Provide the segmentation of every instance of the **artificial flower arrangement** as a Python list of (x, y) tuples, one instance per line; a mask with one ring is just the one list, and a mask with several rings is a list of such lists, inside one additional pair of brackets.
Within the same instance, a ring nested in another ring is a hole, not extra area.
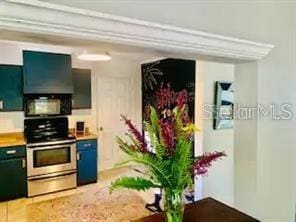
[(179, 93), (173, 93), (170, 88), (161, 88), (162, 91), (158, 92), (157, 97), (157, 108), (160, 108), (160, 104), (163, 104), (164, 93), (168, 93), (169, 102), (174, 105), (173, 109), (169, 110), (162, 117), (158, 114), (160, 110), (150, 107), (149, 120), (144, 122), (146, 131), (148, 132), (149, 140), (149, 144), (143, 133), (137, 129), (133, 123), (125, 116), (121, 116), (128, 128), (127, 136), (131, 139), (127, 142), (121, 138), (117, 137), (117, 141), (120, 147), (130, 158), (120, 164), (124, 165), (132, 162), (141, 165), (146, 169), (145, 176), (139, 177), (122, 177), (113, 182), (110, 187), (110, 191), (120, 188), (125, 188), (143, 191), (153, 188), (161, 188), (164, 192), (164, 214), (167, 222), (182, 222), (184, 206), (183, 199), (183, 192), (187, 187), (192, 186), (195, 176), (206, 174), (214, 161), (227, 155), (223, 152), (218, 152), (206, 153), (197, 157), (193, 157), (193, 138), (196, 128), (189, 118), (187, 105), (188, 99), (187, 93), (183, 91)]

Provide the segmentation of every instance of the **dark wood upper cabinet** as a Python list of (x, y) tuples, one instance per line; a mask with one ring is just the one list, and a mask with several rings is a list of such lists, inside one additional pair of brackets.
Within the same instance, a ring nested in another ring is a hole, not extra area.
[(73, 101), (72, 104), (72, 108), (75, 109), (88, 109), (92, 107), (91, 100), (91, 70), (87, 69), (72, 69), (74, 92), (72, 96)]
[(36, 93), (41, 94), (73, 94), (73, 86), (71, 68), (71, 56), (67, 54), (60, 54), (43, 52), (29, 51), (23, 51), (24, 75), (24, 81), (23, 90), (25, 94), (32, 94)]
[(14, 65), (0, 65), (0, 111), (22, 111), (23, 109), (23, 79), (22, 74), (23, 76), (23, 70), (22, 66)]

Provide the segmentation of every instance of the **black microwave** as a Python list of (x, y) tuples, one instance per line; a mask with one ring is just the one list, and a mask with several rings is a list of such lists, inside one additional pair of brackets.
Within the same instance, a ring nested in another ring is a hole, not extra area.
[(25, 115), (26, 117), (43, 116), (54, 116), (67, 115), (71, 115), (72, 111), (72, 95), (70, 94), (25, 94), (24, 97), (24, 107)]

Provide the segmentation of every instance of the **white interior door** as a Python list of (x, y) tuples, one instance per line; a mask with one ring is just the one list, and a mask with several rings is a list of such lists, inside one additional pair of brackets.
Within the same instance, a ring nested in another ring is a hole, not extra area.
[(119, 148), (116, 142), (116, 136), (122, 136), (126, 133), (126, 128), (123, 122), (119, 120), (121, 119), (120, 115), (128, 115), (130, 112), (130, 92), (129, 88), (130, 82), (130, 77), (114, 77), (104, 76), (99, 78), (98, 79), (98, 92), (99, 96), (98, 103), (98, 116), (99, 138), (100, 143), (99, 156), (99, 164), (100, 170), (103, 170), (113, 168), (118, 161), (124, 159), (124, 154)]

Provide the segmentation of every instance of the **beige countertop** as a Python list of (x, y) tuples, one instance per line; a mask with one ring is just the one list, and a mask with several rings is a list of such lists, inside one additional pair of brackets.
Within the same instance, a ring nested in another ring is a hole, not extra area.
[(0, 134), (0, 148), (8, 147), (13, 146), (22, 146), (26, 145), (26, 140), (25, 142), (24, 134), (20, 132), (16, 133), (6, 133)]
[(97, 139), (97, 135), (93, 134), (94, 133), (87, 132), (87, 133), (79, 135), (75, 135), (74, 133), (70, 133), (74, 136), (75, 136), (77, 141), (86, 140)]
[[(22, 146), (26, 145), (26, 141), (22, 132), (18, 132), (16, 133), (6, 133), (0, 134), (0, 148), (15, 146)], [(87, 132), (83, 135), (75, 135), (72, 130), (71, 134), (76, 137), (77, 141), (95, 139), (97, 139), (97, 135), (93, 134), (94, 133)]]

